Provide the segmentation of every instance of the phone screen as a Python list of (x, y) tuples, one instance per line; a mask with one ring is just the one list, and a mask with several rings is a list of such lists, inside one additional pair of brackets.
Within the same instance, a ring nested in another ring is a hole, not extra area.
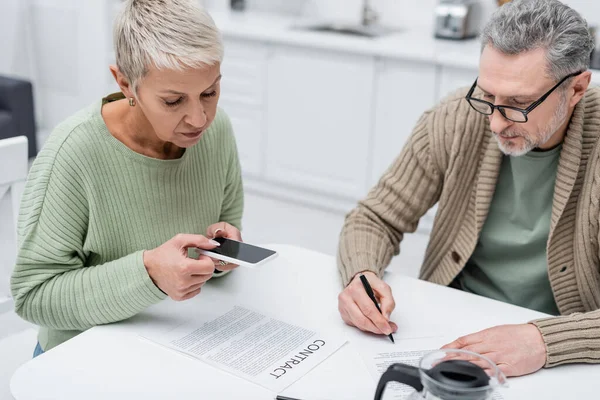
[(212, 239), (220, 243), (220, 246), (210, 250), (211, 252), (235, 259), (243, 261), (248, 263), (255, 264), (275, 254), (276, 252), (271, 250), (228, 239), (219, 237)]

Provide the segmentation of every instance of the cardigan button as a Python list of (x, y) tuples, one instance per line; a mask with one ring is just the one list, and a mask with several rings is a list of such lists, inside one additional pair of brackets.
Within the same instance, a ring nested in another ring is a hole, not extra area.
[(459, 263), (461, 262), (461, 257), (457, 252), (453, 251), (452, 250), (451, 256), (454, 262), (458, 264)]

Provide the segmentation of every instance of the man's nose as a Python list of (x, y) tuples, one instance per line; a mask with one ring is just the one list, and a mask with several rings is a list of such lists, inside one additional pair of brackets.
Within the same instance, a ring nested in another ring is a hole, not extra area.
[(498, 109), (495, 109), (492, 115), (489, 116), (490, 128), (493, 132), (500, 133), (504, 131), (508, 127), (514, 123), (507, 119), (502, 115)]

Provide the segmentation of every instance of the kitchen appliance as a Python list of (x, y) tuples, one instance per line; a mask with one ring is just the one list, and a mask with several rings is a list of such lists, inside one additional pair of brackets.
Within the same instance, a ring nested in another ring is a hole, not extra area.
[[(392, 364), (381, 377), (376, 391), (375, 400), (381, 400), (388, 383), (395, 382), (414, 387), (415, 392), (407, 398), (411, 400), (491, 400), (494, 393), (498, 388), (507, 386), (506, 377), (492, 361), (485, 357), (473, 352), (463, 350), (447, 349), (432, 352), (424, 356), (420, 361), (418, 367), (405, 364)], [(471, 362), (464, 359), (473, 360)]]
[(244, 0), (230, 0), (230, 6), (232, 10), (237, 11), (244, 11), (246, 8), (246, 1)]
[(435, 22), (434, 26), (435, 32), (435, 37), (439, 38), (460, 40), (472, 38), (478, 35), (483, 16), (483, 7), (479, 0), (440, 0), (435, 9)]

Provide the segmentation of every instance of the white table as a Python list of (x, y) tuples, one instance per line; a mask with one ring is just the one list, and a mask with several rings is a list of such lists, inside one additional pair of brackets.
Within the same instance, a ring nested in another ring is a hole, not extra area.
[[(15, 373), (11, 382), (11, 392), (17, 400), (42, 399), (195, 399), (274, 399), (274, 394), (265, 389), (200, 362), (143, 340), (136, 334), (142, 326), (149, 326), (161, 319), (186, 319), (215, 292), (227, 293), (237, 302), (298, 324), (318, 325), (322, 330), (329, 329), (349, 337), (357, 337), (354, 329), (344, 325), (337, 313), (337, 297), (341, 284), (333, 257), (291, 246), (270, 246), (281, 254), (274, 261), (258, 269), (239, 268), (231, 274), (206, 285), (199, 297), (179, 304), (168, 300), (127, 321), (93, 328), (22, 366)], [(421, 336), (466, 334), (498, 324), (526, 322), (543, 314), (395, 274), (386, 274), (386, 280), (393, 289), (398, 307), (391, 317), (400, 327), (395, 339)], [(376, 384), (356, 350), (356, 341), (351, 341), (332, 356), (288, 388), (283, 394), (307, 400), (372, 399)], [(531, 376), (509, 379), (510, 388), (502, 392), (506, 399), (556, 399), (597, 398), (600, 365), (571, 365), (541, 371)]]

